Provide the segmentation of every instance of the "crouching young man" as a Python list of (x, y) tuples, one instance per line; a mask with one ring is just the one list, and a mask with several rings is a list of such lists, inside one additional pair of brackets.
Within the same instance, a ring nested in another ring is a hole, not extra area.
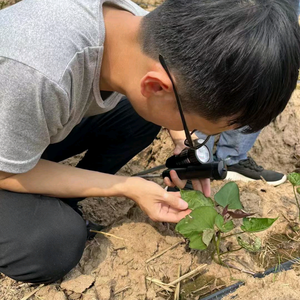
[[(254, 132), (269, 124), (285, 107), (295, 87), (298, 74), (300, 41), (297, 17), (288, 0), (188, 0), (167, 1), (149, 14), (128, 0), (64, 0), (24, 0), (0, 12), (0, 189), (0, 272), (23, 282), (46, 283), (60, 279), (77, 264), (82, 254), (88, 234), (86, 225), (77, 206), (77, 201), (86, 197), (126, 196), (136, 202), (154, 221), (177, 222), (190, 212), (178, 193), (167, 192), (157, 184), (142, 179), (112, 175), (135, 155), (151, 143), (162, 126), (177, 132), (183, 128), (175, 92), (175, 85), (181, 102), (188, 129), (196, 129), (209, 135), (248, 125), (249, 132)], [(60, 164), (58, 162), (86, 150), (86, 154), (76, 168)], [(208, 180), (194, 180), (194, 187), (208, 195), (210, 191)], [(172, 183), (166, 179), (166, 184), (182, 186), (184, 182), (172, 171)], [(174, 140), (178, 149), (183, 147), (183, 137), (177, 133)]]

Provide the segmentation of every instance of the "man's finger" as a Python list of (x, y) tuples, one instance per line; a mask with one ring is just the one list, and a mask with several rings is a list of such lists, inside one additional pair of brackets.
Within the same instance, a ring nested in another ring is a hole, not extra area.
[[(169, 206), (168, 212), (171, 213), (177, 214), (181, 212), (183, 212), (183, 211), (170, 207)], [(193, 210), (188, 209), (184, 211), (188, 211), (189, 213)]]
[(185, 147), (183, 143), (183, 147), (182, 145), (176, 145), (176, 146), (173, 152), (175, 154), (173, 155), (177, 155), (180, 154), (184, 147)]
[(206, 197), (210, 197), (211, 193), (211, 183), (209, 178), (205, 178), (207, 179), (203, 179), (201, 180), (202, 190), (203, 193)]
[(172, 208), (180, 210), (186, 210), (188, 207), (188, 203), (184, 201), (184, 200), (179, 197), (177, 197), (170, 193), (166, 192), (165, 196), (164, 197), (164, 203), (170, 205)]
[(180, 191), (169, 191), (171, 192), (167, 192), (170, 194), (180, 198), (181, 196), (181, 195)]
[(191, 210), (188, 209), (188, 210), (177, 212), (176, 213), (170, 212), (167, 213), (162, 216), (161, 215), (161, 220), (162, 218), (164, 222), (177, 223), (182, 219), (189, 214), (190, 214)]
[(196, 179), (198, 180), (192, 180), (192, 183), (194, 190), (197, 190), (202, 192), (202, 186), (200, 180)]
[(164, 177), (164, 181), (165, 185), (169, 186), (170, 187), (175, 187), (175, 184), (171, 181), (169, 177)]
[(170, 172), (170, 176), (172, 181), (178, 188), (183, 189), (185, 187), (186, 181), (187, 180), (181, 180), (178, 176), (175, 170), (171, 170)]
[(202, 192), (206, 197), (210, 197), (211, 191), (211, 187), (210, 180), (211, 179), (207, 178), (206, 179), (192, 180), (192, 182), (194, 190), (198, 190)]

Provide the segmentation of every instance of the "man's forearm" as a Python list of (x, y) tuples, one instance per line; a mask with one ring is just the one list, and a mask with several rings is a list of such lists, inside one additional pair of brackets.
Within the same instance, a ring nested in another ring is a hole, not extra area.
[[(185, 132), (183, 130), (181, 131), (168, 130), (171, 137), (175, 144), (176, 144), (176, 141), (184, 141), (186, 139)], [(194, 133), (192, 136), (193, 139), (197, 139), (197, 137)]]
[(185, 140), (185, 135), (184, 131), (180, 131), (168, 130), (169, 133), (171, 137), (175, 144), (175, 141), (181, 140)]
[(126, 196), (129, 187), (133, 178), (119, 176), (81, 169), (45, 160), (40, 160), (36, 166), (31, 170), (22, 174), (16, 174), (0, 180), (0, 188), (14, 192), (40, 194), (56, 197), (66, 198), (79, 197), (108, 196)]

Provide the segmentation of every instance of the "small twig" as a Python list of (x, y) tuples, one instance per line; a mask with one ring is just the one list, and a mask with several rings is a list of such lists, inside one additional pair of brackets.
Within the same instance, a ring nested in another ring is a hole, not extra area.
[(267, 182), (263, 176), (260, 176), (261, 180), (266, 184), (267, 184)]
[[(207, 264), (202, 264), (204, 265), (199, 266), (195, 269), (188, 273), (182, 276), (168, 284), (166, 285), (171, 286), (173, 286), (179, 282), (181, 282), (181, 281), (186, 279), (190, 277), (193, 277), (199, 273), (203, 268), (207, 266)], [(161, 291), (160, 289), (159, 291)]]
[(161, 252), (146, 260), (146, 263), (148, 263), (153, 260), (159, 257), (168, 251), (183, 243), (183, 241), (181, 241), (177, 243), (164, 250)]
[(222, 288), (226, 287), (226, 285), (224, 284), (220, 284), (222, 285), (216, 286), (210, 291), (219, 290)]
[[(174, 296), (174, 300), (180, 300), (180, 282), (178, 282), (175, 290)], [(181, 274), (181, 265), (179, 265), (178, 270), (178, 278), (180, 278)]]
[(105, 236), (114, 237), (114, 238), (126, 241), (126, 239), (116, 236), (115, 235), (100, 231), (92, 230), (90, 230), (90, 232), (99, 233), (105, 235)]
[(210, 283), (215, 279), (211, 279), (213, 280), (208, 281), (205, 285), (200, 288), (196, 290), (192, 291), (192, 295), (193, 294), (197, 293), (209, 287), (209, 283)]
[(209, 285), (207, 284), (202, 287), (196, 290), (191, 292), (193, 294), (195, 294), (207, 288), (209, 288)]
[(242, 247), (232, 250), (221, 253), (220, 252), (220, 256), (227, 254), (232, 254), (230, 253), (236, 252), (244, 248)]
[(17, 285), (17, 288), (22, 288), (20, 287), (28, 286), (28, 283), (21, 283)]
[(285, 233), (287, 237), (291, 240), (296, 242), (300, 242), (300, 239), (296, 239), (292, 237), (286, 232), (287, 233)]
[(298, 260), (297, 257), (292, 256), (291, 254), (282, 249), (280, 249), (279, 252), (279, 254), (284, 254), (288, 257), (283, 257), (284, 259), (289, 260)]
[(195, 269), (188, 273), (169, 283), (169, 285), (174, 285), (181, 281), (186, 279), (187, 278), (192, 277), (198, 273), (199, 273), (199, 271), (203, 269), (203, 268), (207, 266), (207, 264), (202, 264), (204, 265), (199, 266)]
[(150, 277), (146, 277), (146, 281), (147, 280), (153, 283), (154, 283), (160, 287), (162, 288), (159, 291), (165, 290), (171, 292), (173, 292), (173, 289), (171, 287), (175, 288), (175, 285), (172, 285), (166, 284), (157, 279), (155, 279)]
[[(244, 262), (240, 260), (238, 261), (234, 258), (229, 258), (227, 259), (235, 262), (237, 262), (245, 268), (245, 270), (249, 270), (247, 268), (248, 268), (247, 264)], [(250, 270), (251, 272), (255, 272), (251, 270)]]
[(125, 250), (127, 248), (124, 246), (116, 248), (113, 248), (114, 251), (122, 250)]
[(128, 261), (123, 264), (126, 265), (133, 261), (135, 259), (133, 258)]
[(287, 216), (286, 217), (284, 213), (281, 213), (281, 214), (288, 223), (294, 222), (292, 221), (294, 220), (290, 220)]
[(230, 268), (236, 269), (237, 270), (241, 272), (253, 275), (255, 275), (255, 272), (250, 271), (246, 270), (244, 270), (233, 265), (226, 263), (223, 264), (227, 266)]
[(115, 293), (114, 291), (114, 295), (116, 295), (126, 290), (131, 288), (131, 286), (127, 286), (123, 288), (119, 290), (118, 289)]
[(108, 203), (111, 208), (116, 211), (116, 208), (110, 203)]
[(241, 232), (233, 233), (226, 236), (222, 236), (221, 239), (223, 239), (233, 236), (240, 234), (241, 234), (245, 233), (242, 231)]
[(284, 242), (280, 240), (275, 238), (272, 236), (269, 237), (269, 238), (279, 243), (280, 244), (281, 244), (283, 243)]
[(22, 298), (21, 300), (26, 300), (30, 298), (32, 296), (45, 285), (43, 284), (42, 284), (39, 286), (34, 290), (27, 295)]

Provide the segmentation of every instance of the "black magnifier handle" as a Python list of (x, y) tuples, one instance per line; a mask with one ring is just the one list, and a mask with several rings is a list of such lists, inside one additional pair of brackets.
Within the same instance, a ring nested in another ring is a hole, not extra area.
[(170, 171), (174, 169), (177, 173), (177, 174), (180, 179), (193, 179), (210, 178), (216, 180), (221, 180), (226, 178), (227, 173), (227, 169), (226, 164), (222, 161), (218, 162), (214, 162), (195, 166), (190, 166), (183, 168), (174, 168), (165, 170), (162, 174), (162, 177), (169, 177), (170, 179)]

